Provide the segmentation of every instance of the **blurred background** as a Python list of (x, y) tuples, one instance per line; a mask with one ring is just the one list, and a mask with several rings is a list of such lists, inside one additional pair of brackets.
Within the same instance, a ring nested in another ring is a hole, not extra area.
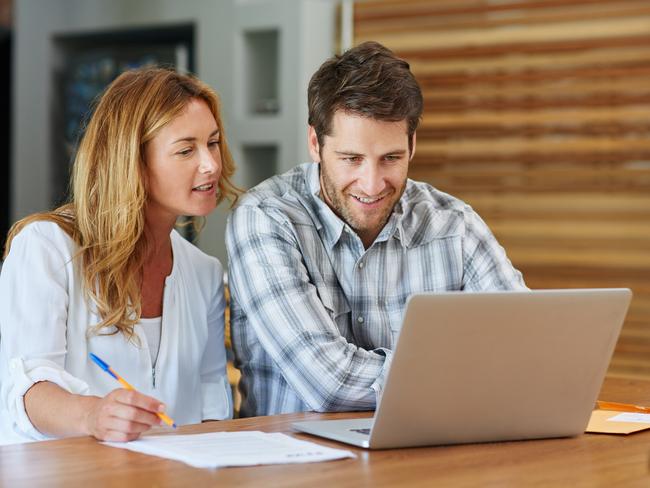
[[(8, 225), (27, 214), (49, 208), (65, 200), (71, 157), (90, 102), (122, 69), (160, 62), (193, 72), (217, 89), (223, 99), (226, 130), (238, 168), (236, 182), (245, 189), (308, 159), (306, 145), (306, 87), (310, 76), (329, 55), (366, 40), (379, 40), (409, 62), (425, 93), (425, 111), (409, 176), (427, 182), (470, 203), (488, 223), (532, 288), (625, 286), (634, 290), (634, 299), (608, 374), (614, 376), (650, 378), (650, 76), (650, 2), (644, 0), (205, 0), (0, 0), (0, 232), (3, 241)], [(226, 262), (223, 236), (227, 207), (216, 211), (198, 240), (200, 248)]]

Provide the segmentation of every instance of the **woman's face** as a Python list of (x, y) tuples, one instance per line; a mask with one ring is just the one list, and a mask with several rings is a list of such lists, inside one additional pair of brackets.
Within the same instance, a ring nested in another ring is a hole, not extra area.
[(148, 193), (147, 218), (150, 222), (169, 222), (173, 225), (179, 215), (196, 216), (206, 216), (216, 207), (216, 191), (222, 168), (222, 163), (219, 143), (220, 135), (217, 123), (205, 101), (195, 98), (190, 101), (182, 113), (162, 128), (152, 140), (147, 143), (145, 148), (146, 174), (146, 184)]

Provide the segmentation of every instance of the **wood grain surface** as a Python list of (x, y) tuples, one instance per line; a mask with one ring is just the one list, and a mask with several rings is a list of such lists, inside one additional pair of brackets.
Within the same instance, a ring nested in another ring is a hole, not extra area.
[[(178, 462), (104, 446), (90, 438), (78, 438), (0, 447), (0, 487), (71, 487), (82, 486), (95, 488), (104, 486), (137, 487), (270, 486), (297, 487), (345, 486), (426, 486), (537, 487), (560, 486), (584, 487), (603, 486), (649, 486), (650, 432), (621, 436), (587, 434), (574, 438), (375, 451), (367, 451), (293, 432), (290, 426), (292, 422), (307, 419), (366, 417), (372, 414), (359, 412), (334, 414), (303, 413), (208, 423), (178, 428), (178, 434), (220, 431), (261, 430), (267, 432), (285, 432), (296, 437), (354, 451), (357, 455), (356, 459), (299, 465), (282, 465), (210, 470), (193, 468)], [(650, 405), (650, 381), (609, 378), (604, 385), (599, 398), (606, 400)]]

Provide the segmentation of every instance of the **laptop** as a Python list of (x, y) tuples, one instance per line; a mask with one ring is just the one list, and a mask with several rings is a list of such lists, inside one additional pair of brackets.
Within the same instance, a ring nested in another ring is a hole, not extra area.
[(401, 331), (393, 352), (392, 362), (374, 418), (296, 422), (292, 426), (299, 431), (370, 449), (378, 449), (577, 436), (584, 432), (596, 401), (632, 296), (630, 289), (573, 289), (494, 292), (450, 292), (412, 295), (407, 302)]

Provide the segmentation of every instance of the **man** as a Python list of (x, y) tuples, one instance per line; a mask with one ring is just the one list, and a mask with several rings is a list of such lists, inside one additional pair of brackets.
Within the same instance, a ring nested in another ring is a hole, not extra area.
[(308, 91), (309, 118), (308, 143), (313, 163), (304, 164), (258, 185), (243, 197), (229, 219), (226, 239), (229, 252), (233, 342), (237, 367), (241, 369), (242, 416), (265, 415), (309, 410), (330, 411), (373, 409), (382, 390), (408, 295), (424, 291), (526, 289), (523, 281), (481, 218), (466, 204), (426, 184), (407, 179), (408, 165), (416, 150), (416, 130), (422, 111), (422, 93), (407, 64), (378, 43), (367, 42), (325, 62), (311, 79)]

